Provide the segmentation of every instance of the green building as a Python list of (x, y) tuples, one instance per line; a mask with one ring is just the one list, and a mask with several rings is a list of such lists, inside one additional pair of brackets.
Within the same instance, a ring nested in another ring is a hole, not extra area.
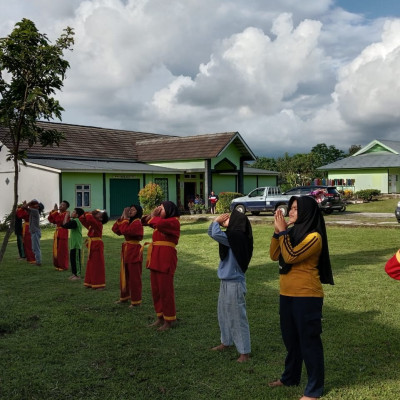
[[(28, 162), (33, 165), (39, 165), (59, 172), (59, 186), (53, 190), (59, 192), (59, 202), (64, 199), (70, 202), (71, 208), (81, 207), (87, 210), (106, 209), (111, 216), (119, 216), (123, 208), (133, 203), (138, 203), (138, 191), (149, 182), (157, 183), (163, 189), (165, 200), (171, 200), (186, 210), (188, 202), (198, 194), (207, 202), (211, 190), (217, 194), (227, 191), (239, 192), (245, 194), (259, 186), (276, 185), (278, 172), (255, 169), (248, 166), (246, 162), (255, 160), (255, 156), (238, 132), (216, 133), (183, 137), (167, 135), (56, 123), (39, 122), (44, 129), (56, 129), (64, 134), (66, 140), (62, 141), (59, 147), (43, 147), (38, 144), (28, 149)], [(45, 208), (52, 209), (52, 203)], [(45, 181), (38, 185), (46, 185)]]
[(340, 189), (349, 189), (355, 191), (367, 189), (377, 189), (384, 193), (400, 193), (400, 184), (399, 180), (400, 172), (400, 141), (378, 140), (374, 140), (351, 156), (321, 167), (319, 169), (328, 172), (328, 180)]

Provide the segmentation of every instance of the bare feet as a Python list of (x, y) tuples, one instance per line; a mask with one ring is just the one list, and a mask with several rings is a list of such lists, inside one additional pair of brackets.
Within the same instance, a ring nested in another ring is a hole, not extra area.
[(157, 320), (156, 320), (152, 323), (147, 326), (151, 327), (155, 327), (160, 326), (163, 324), (164, 320), (163, 318), (157, 318)]
[(319, 398), (315, 397), (302, 396), (300, 399), (301, 400), (316, 400)]
[(115, 304), (122, 304), (127, 302), (125, 300), (121, 301), (123, 300), (118, 300), (113, 303)]
[(284, 385), (279, 378), (278, 380), (270, 382), (268, 384), (269, 387), (277, 387), (284, 386)]
[(240, 363), (246, 362), (250, 360), (250, 355), (248, 354), (240, 354), (239, 358), (236, 361)]
[(212, 348), (211, 349), (211, 350), (216, 351), (223, 351), (229, 348), (230, 347), (232, 346), (227, 346), (221, 343), (221, 344)]
[(139, 307), (142, 305), (139, 303), (135, 304), (131, 304), (130, 303), (129, 308)]
[(156, 330), (160, 331), (164, 331), (169, 330), (172, 326), (172, 322), (168, 321), (164, 321), (164, 323), (161, 327)]

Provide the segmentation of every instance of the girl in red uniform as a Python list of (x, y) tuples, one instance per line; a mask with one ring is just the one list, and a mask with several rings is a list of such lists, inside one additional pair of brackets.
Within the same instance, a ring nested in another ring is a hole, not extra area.
[(59, 208), (56, 203), (53, 209), (48, 216), (49, 222), (56, 225), (56, 230), (54, 234), (53, 249), (53, 264), (56, 270), (61, 271), (68, 270), (69, 264), (68, 237), (68, 230), (62, 227), (68, 209), (70, 205), (68, 201), (64, 200), (59, 204)]
[(177, 266), (177, 253), (175, 248), (178, 243), (180, 232), (179, 211), (176, 205), (170, 201), (164, 201), (160, 206), (155, 208), (151, 214), (142, 218), (143, 225), (147, 225), (154, 229), (152, 240), (147, 253), (146, 267), (150, 269), (151, 275), (151, 283), (153, 302), (157, 318), (150, 326), (159, 326), (158, 330), (168, 330), (176, 319), (175, 298), (173, 280), (175, 271)]
[(88, 241), (87, 239), (88, 256), (84, 284), (88, 288), (103, 290), (105, 287), (105, 272), (104, 249), (104, 245), (102, 239), (103, 224), (105, 224), (108, 220), (108, 216), (105, 211), (95, 210), (94, 211), (86, 213), (79, 217), (80, 222), (88, 229)]
[(23, 243), (26, 259), (29, 263), (34, 264), (36, 263), (35, 256), (32, 249), (32, 245), (31, 236), (29, 228), (29, 214), (27, 210), (22, 207), (18, 207), (16, 211), (16, 216), (24, 220), (23, 227), (23, 231), (22, 235), (23, 239)]
[(140, 306), (142, 301), (142, 255), (140, 242), (143, 238), (143, 227), (141, 222), (141, 218), (143, 213), (142, 208), (138, 205), (133, 205), (125, 208), (120, 218), (114, 224), (112, 228), (113, 232), (120, 236), (121, 235), (125, 236), (125, 240), (122, 244), (121, 255), (120, 284), (120, 298), (116, 303), (122, 303), (126, 302), (130, 299), (132, 304), (128, 307)]

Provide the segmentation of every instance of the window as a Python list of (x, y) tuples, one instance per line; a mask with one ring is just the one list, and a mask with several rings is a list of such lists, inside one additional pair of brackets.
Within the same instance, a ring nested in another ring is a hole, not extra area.
[(90, 185), (86, 185), (82, 184), (83, 185), (76, 185), (76, 207), (90, 207)]
[(163, 192), (163, 201), (167, 201), (168, 199), (168, 179), (166, 178), (155, 178), (155, 184), (159, 185)]
[(259, 188), (255, 190), (248, 195), (248, 197), (259, 197), (264, 195), (265, 188)]

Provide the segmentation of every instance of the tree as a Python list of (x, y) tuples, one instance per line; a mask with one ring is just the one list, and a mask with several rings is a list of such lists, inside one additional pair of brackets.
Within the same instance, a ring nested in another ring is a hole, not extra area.
[(25, 163), (28, 148), (39, 142), (42, 146), (53, 145), (58, 145), (64, 136), (55, 130), (48, 130), (41, 128), (37, 125), (37, 120), (42, 119), (49, 120), (55, 117), (61, 120), (61, 114), (64, 110), (56, 99), (52, 97), (56, 91), (61, 89), (69, 63), (63, 57), (63, 52), (71, 47), (74, 42), (73, 37), (74, 33), (72, 29), (67, 27), (53, 45), (46, 35), (39, 33), (34, 23), (27, 19), (23, 19), (15, 25), (11, 34), (4, 38), (0, 38), (0, 125), (6, 128), (4, 137), (0, 137), (0, 141), (5, 142), (10, 149), (6, 160), (14, 163), (14, 201), (10, 216), (11, 222), (4, 238), (0, 252), (0, 264), (6, 250), (9, 238), (14, 228), (15, 214), (18, 202), (18, 194), (19, 162)]
[(140, 202), (143, 207), (145, 213), (149, 213), (157, 206), (161, 204), (164, 195), (162, 190), (159, 185), (152, 182), (149, 182), (145, 187), (140, 190), (138, 194)]
[(250, 167), (255, 168), (263, 169), (271, 171), (276, 171), (277, 169), (277, 164), (275, 159), (274, 158), (262, 157), (257, 157), (256, 161), (252, 164), (251, 163)]
[(336, 161), (345, 157), (345, 153), (341, 150), (337, 149), (334, 145), (327, 146), (324, 142), (320, 144), (318, 144), (311, 149), (311, 153), (315, 154), (315, 161), (316, 163), (315, 168), (332, 163)]
[(348, 151), (348, 156), (350, 156), (354, 154), (360, 150), (362, 146), (360, 145), (353, 145), (355, 144), (351, 145)]

